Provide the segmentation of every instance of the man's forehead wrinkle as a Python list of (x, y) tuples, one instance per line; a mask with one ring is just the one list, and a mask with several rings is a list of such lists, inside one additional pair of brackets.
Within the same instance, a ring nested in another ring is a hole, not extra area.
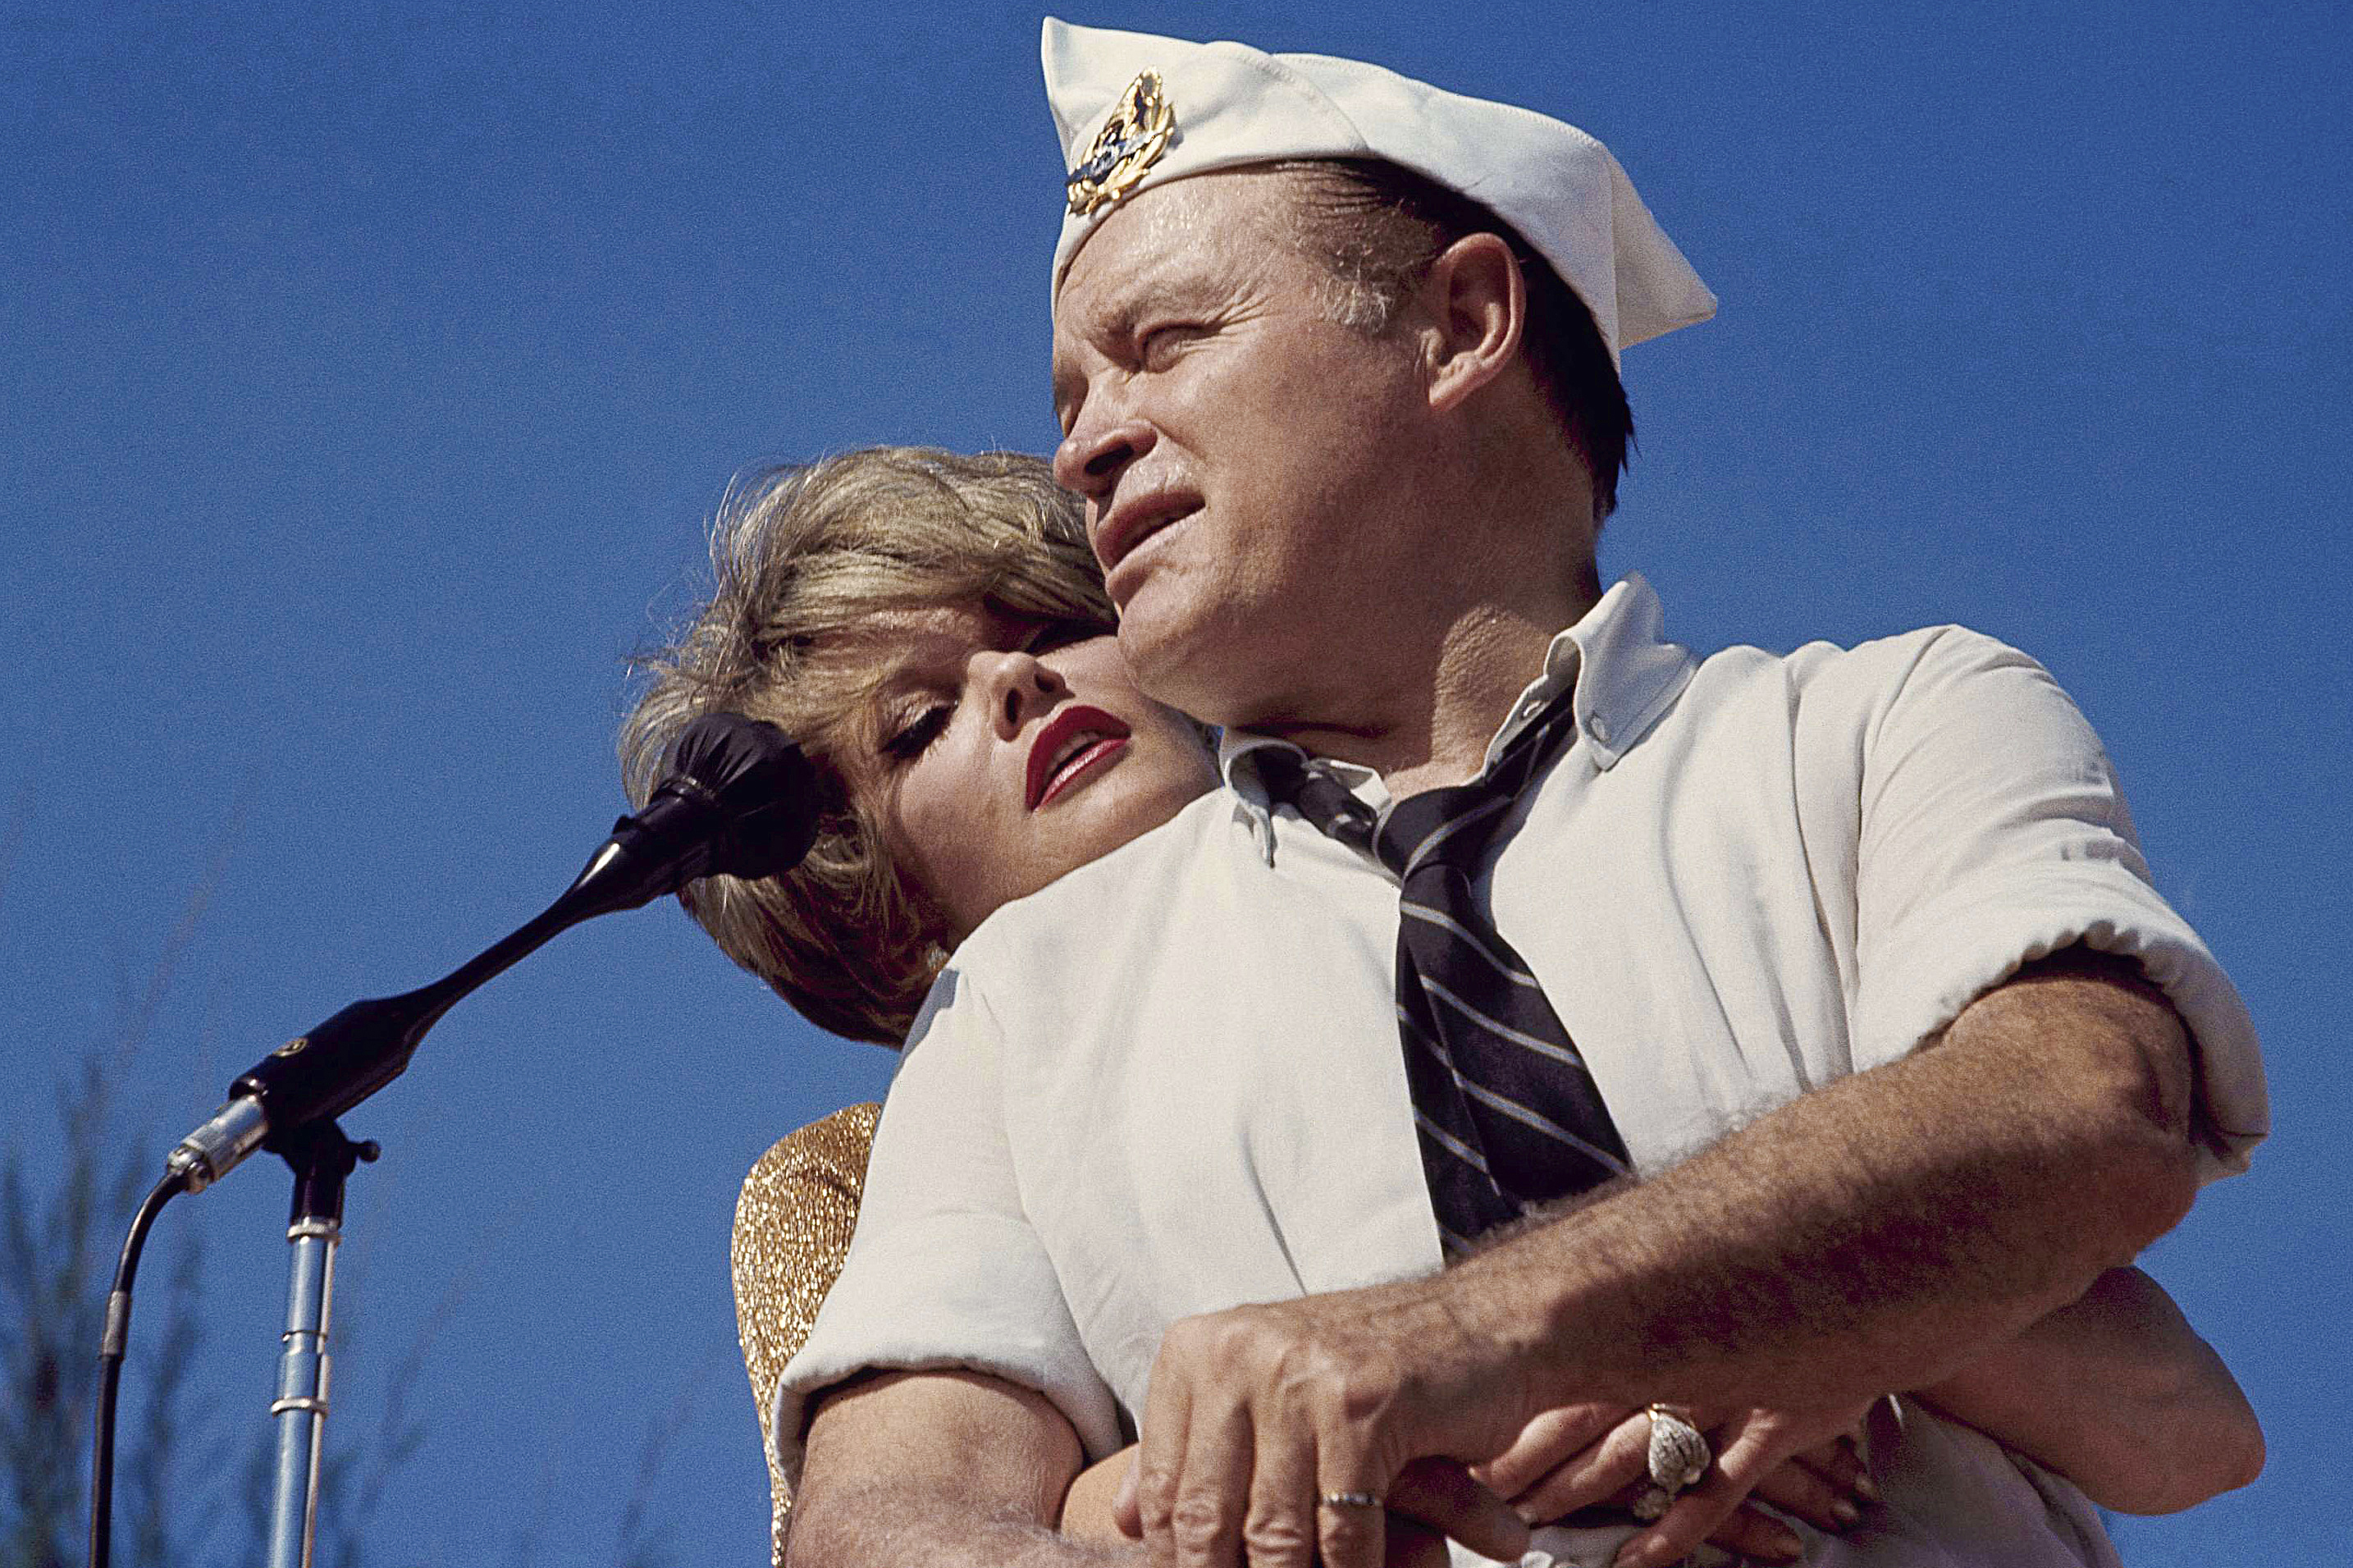
[(1219, 172), (1144, 191), (1110, 217), (1071, 260), (1057, 294), (1052, 313), (1051, 390), (1055, 415), (1066, 429), (1084, 398), (1094, 357), (1118, 362), (1133, 349), (1133, 336), (1153, 313), (1225, 316), (1278, 291), (1281, 266), (1292, 251), (1277, 236), (1297, 182), (1290, 174), (1239, 170)]
[(1264, 260), (1255, 258), (1248, 265), (1220, 265), (1187, 246), (1148, 249), (1140, 263), (1099, 286), (1091, 301), (1082, 301), (1084, 319), (1072, 322), (1072, 333), (1103, 352), (1112, 353), (1127, 341), (1151, 313), (1164, 312), (1207, 312), (1229, 306), (1263, 277)]
[(1199, 192), (1185, 189), (1181, 181), (1176, 187), (1146, 190), (1104, 221), (1087, 246), (1072, 259), (1057, 307), (1075, 291), (1083, 296), (1091, 289), (1099, 299), (1087, 312), (1095, 321), (1125, 304), (1132, 310), (1137, 286), (1183, 267), (1202, 228)]

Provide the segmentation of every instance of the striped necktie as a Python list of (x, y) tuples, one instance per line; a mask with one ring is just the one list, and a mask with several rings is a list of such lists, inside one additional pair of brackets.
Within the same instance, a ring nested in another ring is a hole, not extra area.
[(1473, 894), (1472, 874), (1514, 800), (1572, 730), (1573, 717), (1566, 694), (1514, 739), (1491, 772), (1472, 783), (1418, 793), (1394, 804), (1375, 835), (1369, 810), (1324, 768), (1273, 747), (1261, 754), (1261, 769), (1271, 797), (1292, 802), (1327, 836), (1370, 848), (1400, 879), (1400, 927), (1397, 956), (1398, 1014), (1425, 1172), (1445, 1250), (1459, 1255), (1487, 1229), (1519, 1217), (1529, 1204), (1583, 1192), (1629, 1170), (1625, 1148), (1583, 1060), (1531, 971), (1497, 932)]

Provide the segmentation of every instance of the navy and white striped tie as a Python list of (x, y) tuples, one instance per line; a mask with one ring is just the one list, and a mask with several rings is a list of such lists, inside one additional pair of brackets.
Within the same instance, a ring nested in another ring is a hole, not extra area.
[[(1629, 1170), (1625, 1149), (1586, 1065), (1533, 974), (1495, 929), (1473, 894), (1472, 875), (1514, 800), (1566, 736), (1574, 719), (1566, 694), (1514, 740), (1491, 773), (1472, 783), (1415, 794), (1395, 804), (1369, 846), (1401, 879), (1397, 1009), (1425, 1171), (1445, 1249), (1460, 1254), (1488, 1228), (1519, 1217), (1527, 1205), (1583, 1192)], [(1291, 802), (1328, 835), (1363, 847), (1371, 829), (1371, 812), (1325, 770), (1270, 748), (1261, 767), (1271, 795)]]

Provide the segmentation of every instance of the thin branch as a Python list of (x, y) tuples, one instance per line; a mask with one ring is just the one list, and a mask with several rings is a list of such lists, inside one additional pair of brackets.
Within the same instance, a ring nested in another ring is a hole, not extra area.
[(0, 909), (5, 906), (5, 891), (14, 867), (28, 832), (35, 801), (35, 778), (29, 771), (11, 803), (4, 829), (0, 829)]
[(117, 1068), (127, 1068), (146, 1039), (167, 990), (211, 903), (225, 880), (249, 813), (254, 778), (250, 774), (233, 798), (213, 852), (181, 911), (154, 965), (150, 969), (146, 986), (132, 1008), (117, 1043)]

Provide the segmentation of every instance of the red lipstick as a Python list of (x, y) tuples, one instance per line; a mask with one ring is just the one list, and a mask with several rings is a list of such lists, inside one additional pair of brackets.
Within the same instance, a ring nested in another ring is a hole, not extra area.
[(1132, 731), (1125, 723), (1099, 708), (1071, 703), (1060, 707), (1040, 729), (1028, 755), (1026, 777), (1026, 807), (1033, 811), (1060, 794), (1091, 768), (1124, 749)]

